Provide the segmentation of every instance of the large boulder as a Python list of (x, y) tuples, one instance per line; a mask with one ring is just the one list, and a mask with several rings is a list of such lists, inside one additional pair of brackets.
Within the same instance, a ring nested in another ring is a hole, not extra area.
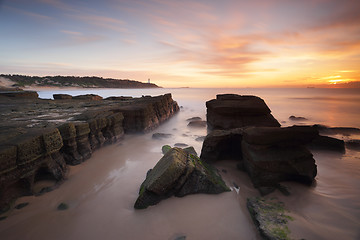
[(227, 129), (238, 128), (248, 126), (258, 126), (279, 127), (280, 125), (278, 121), (271, 115), (271, 111), (266, 104), (263, 99), (255, 96), (247, 96), (232, 94), (224, 94), (222, 95), (217, 95), (217, 98), (206, 102), (207, 112), (207, 124), (210, 129)]
[(53, 94), (54, 101), (55, 100), (71, 100), (73, 97), (71, 95), (67, 94)]
[(317, 131), (315, 128), (303, 127), (274, 128), (258, 127), (251, 127), (244, 130), (242, 145), (243, 159), (244, 166), (250, 177), (255, 187), (259, 188), (264, 187), (276, 187), (280, 181), (292, 180), (308, 184), (312, 183), (317, 173), (317, 168), (311, 152), (304, 146), (313, 140), (317, 135)]
[(180, 148), (175, 147), (166, 152), (166, 153), (159, 161), (152, 170), (148, 172), (145, 180), (140, 187), (139, 195), (134, 206), (137, 209), (142, 209), (152, 205), (155, 205), (163, 199), (173, 196), (182, 197), (189, 194), (201, 193), (216, 194), (226, 191), (230, 191), (215, 168), (203, 162), (196, 156)]

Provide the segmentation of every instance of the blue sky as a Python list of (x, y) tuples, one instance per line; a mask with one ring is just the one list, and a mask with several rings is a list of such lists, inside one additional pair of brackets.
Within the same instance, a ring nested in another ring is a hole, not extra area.
[(316, 84), (358, 81), (360, 61), (360, 1), (350, 0), (312, 0), (306, 1), (284, 0), (271, 0), (249, 1), (233, 0), (215, 1), (135, 0), (131, 1), (117, 0), (94, 1), (36, 0), (2, 0), (0, 4), (0, 72), (5, 74), (99, 76), (146, 81), (150, 78), (159, 85), (167, 87), (178, 87), (185, 86), (198, 87), (211, 86), (215, 87), (298, 86)]

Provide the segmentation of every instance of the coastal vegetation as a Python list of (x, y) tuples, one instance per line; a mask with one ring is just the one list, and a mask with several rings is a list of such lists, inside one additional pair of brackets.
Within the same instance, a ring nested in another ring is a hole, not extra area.
[(69, 87), (92, 88), (158, 88), (157, 84), (149, 83), (144, 83), (137, 81), (125, 79), (119, 79), (105, 78), (93, 76), (77, 77), (79, 76), (45, 76), (43, 77), (37, 76), (15, 75), (17, 74), (9, 75), (1, 74), (0, 77), (8, 79), (14, 82), (13, 88), (14, 87), (39, 86), (44, 87)]

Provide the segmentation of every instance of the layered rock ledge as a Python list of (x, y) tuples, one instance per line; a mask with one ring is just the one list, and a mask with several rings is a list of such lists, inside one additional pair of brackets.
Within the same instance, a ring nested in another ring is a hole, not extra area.
[(248, 126), (256, 126), (279, 127), (280, 125), (278, 121), (272, 116), (270, 110), (264, 101), (264, 100), (256, 96), (241, 95), (231, 94), (223, 94), (215, 96), (217, 98), (206, 102), (207, 112), (207, 122), (209, 129), (215, 130), (216, 129), (221, 129), (223, 130), (237, 128)]
[(147, 96), (139, 98), (123, 97), (112, 97), (105, 100), (96, 95), (86, 95), (75, 97), (67, 95), (57, 95), (54, 100), (39, 99), (36, 92), (13, 92), (11, 93), (0, 93), (0, 206), (0, 210), (6, 208), (13, 199), (24, 195), (35, 194), (34, 185), (41, 180), (52, 180), (59, 183), (65, 178), (67, 170), (66, 164), (76, 165), (91, 157), (92, 152), (106, 144), (117, 142), (123, 138), (124, 133), (145, 132), (155, 128), (178, 111), (179, 107), (170, 94), (154, 97)]

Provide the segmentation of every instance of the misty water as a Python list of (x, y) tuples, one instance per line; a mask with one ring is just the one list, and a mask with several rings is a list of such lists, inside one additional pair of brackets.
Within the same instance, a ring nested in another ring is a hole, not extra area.
[[(259, 96), (265, 100), (275, 117), (284, 127), (296, 124), (322, 124), (330, 126), (360, 127), (360, 96), (359, 89), (228, 89), (160, 89), (100, 89), (39, 91), (40, 98), (51, 98), (53, 93), (67, 93), (73, 95), (92, 93), (105, 97), (114, 96), (135, 96), (150, 95), (154, 96), (170, 92), (181, 108), (180, 112), (153, 131), (145, 134), (126, 135), (123, 141), (96, 151), (90, 159), (78, 166), (71, 167), (67, 180), (58, 188), (53, 191), (37, 197), (33, 196), (19, 198), (15, 203), (30, 202), (28, 206), (19, 210), (14, 209), (7, 214), (8, 218), (0, 222), (0, 239), (175, 239), (184, 236), (189, 239), (261, 239), (246, 208), (246, 198), (260, 195), (253, 187), (247, 175), (237, 170), (235, 161), (218, 162), (216, 165), (227, 184), (234, 191), (215, 195), (196, 194), (180, 198), (172, 197), (144, 210), (134, 210), (133, 205), (137, 197), (139, 188), (147, 172), (162, 157), (161, 145), (183, 143), (194, 147), (200, 155), (202, 144), (201, 138), (207, 134), (206, 128), (188, 128), (186, 118), (199, 117), (206, 119), (205, 101), (215, 98), (216, 94), (225, 93), (250, 94)], [(292, 239), (360, 239), (360, 152), (347, 149), (345, 154), (322, 151), (313, 152), (318, 168), (316, 183), (310, 187), (290, 182), (283, 183), (291, 191), (291, 196), (284, 196), (277, 192), (270, 194), (267, 198), (275, 197), (284, 202), (294, 220), (289, 222)], [(170, 138), (158, 140), (152, 139), (152, 134), (157, 132), (173, 134)], [(360, 135), (336, 135), (345, 140), (360, 139)], [(70, 206), (67, 211), (57, 211), (57, 207), (62, 201)], [(304, 117), (308, 120), (294, 122), (288, 119), (291, 115)]]

